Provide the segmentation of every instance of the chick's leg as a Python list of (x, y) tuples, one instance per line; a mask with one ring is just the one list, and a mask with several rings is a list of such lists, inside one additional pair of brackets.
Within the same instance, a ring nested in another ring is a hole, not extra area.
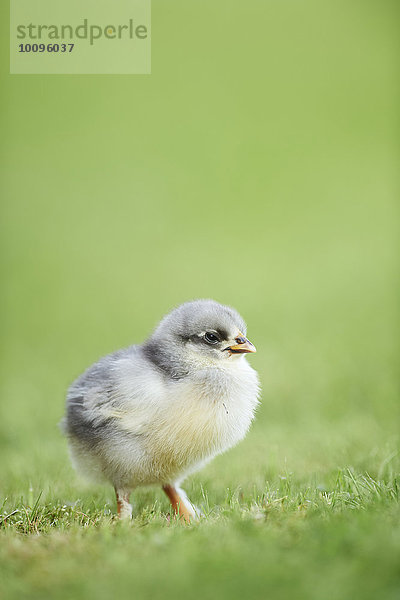
[(130, 491), (115, 488), (116, 497), (117, 503), (117, 514), (120, 519), (130, 519), (132, 516), (132, 507), (129, 501)]
[(169, 484), (165, 484), (167, 485), (163, 485), (163, 490), (166, 494), (170, 501), (175, 515), (178, 516), (187, 522), (189, 522), (197, 516), (195, 511), (193, 507), (187, 497), (184, 491)]

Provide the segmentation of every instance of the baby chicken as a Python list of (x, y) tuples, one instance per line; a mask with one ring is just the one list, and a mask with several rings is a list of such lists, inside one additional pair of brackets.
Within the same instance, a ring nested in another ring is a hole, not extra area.
[(160, 484), (170, 500), (174, 513), (188, 521), (198, 515), (195, 507), (190, 503), (180, 485), (187, 475), (199, 469), (217, 455), (232, 447), (242, 439), (248, 430), (258, 403), (259, 386), (257, 374), (246, 361), (245, 354), (255, 352), (255, 347), (246, 337), (246, 324), (234, 309), (211, 300), (198, 300), (183, 304), (164, 317), (149, 339), (141, 345), (135, 345), (102, 358), (83, 373), (68, 390), (63, 428), (68, 438), (73, 464), (84, 474), (92, 478), (110, 481), (115, 488), (119, 518), (131, 517), (130, 493), (138, 486)]

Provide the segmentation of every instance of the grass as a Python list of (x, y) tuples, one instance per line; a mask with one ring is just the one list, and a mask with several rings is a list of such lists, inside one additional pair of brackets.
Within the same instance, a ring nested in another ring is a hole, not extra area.
[[(388, 480), (376, 480), (368, 474), (356, 474), (348, 467), (345, 471), (340, 470), (329, 477), (330, 483), (329, 488), (322, 484), (305, 486), (295, 482), (291, 475), (280, 476), (278, 481), (269, 483), (265, 489), (259, 491), (254, 489), (253, 494), (246, 497), (240, 488), (233, 491), (227, 488), (225, 500), (214, 508), (210, 508), (210, 500), (205, 491), (201, 490), (200, 504), (202, 513), (201, 523), (210, 523), (235, 517), (246, 519), (266, 521), (286, 514), (289, 515), (298, 511), (313, 515), (318, 514), (327, 516), (350, 509), (361, 510), (386, 506), (399, 501), (399, 477), (393, 477)], [(40, 503), (43, 491), (29, 504), (24, 504), (22, 500), (12, 506), (6, 498), (3, 503), (0, 519), (2, 528), (9, 533), (36, 534), (49, 533), (56, 529), (65, 530), (77, 525), (81, 527), (88, 528), (119, 522), (113, 511), (114, 507), (106, 503), (103, 507), (87, 506), (80, 500), (66, 504), (54, 502)], [(169, 522), (170, 518), (159, 503), (155, 502), (144, 508), (132, 520), (132, 528), (140, 528), (155, 521), (159, 524)], [(30, 490), (31, 497), (34, 490)]]
[[(2, 65), (2, 232), (2, 340), (0, 372), (0, 595), (8, 600), (171, 599), (377, 600), (397, 600), (400, 594), (399, 433), (400, 412), (398, 376), (399, 361), (397, 157), (398, 85), (398, 3), (356, 0), (352, 2), (253, 0), (249, 3), (206, 0), (201, 3), (152, 0), (152, 76), (9, 76), (7, 64)], [(101, 355), (144, 339), (164, 313), (184, 300), (207, 296), (236, 307), (243, 315), (258, 353), (250, 358), (262, 381), (262, 402), (247, 439), (185, 482), (187, 494), (205, 513), (199, 522), (186, 526), (168, 518), (169, 506), (160, 489), (142, 489), (134, 493), (134, 519), (129, 524), (115, 521), (115, 502), (111, 487), (90, 487), (78, 480), (69, 463), (66, 444), (57, 427), (64, 410), (65, 391), (72, 380)], [(3, 14), (1, 43), (7, 45), (9, 14)]]
[(325, 474), (325, 484), (317, 484), (315, 479), (307, 484), (297, 481), (293, 474), (283, 474), (263, 487), (246, 494), (241, 488), (225, 491), (225, 497), (214, 497), (193, 485), (192, 495), (205, 512), (200, 521), (188, 526), (167, 518), (165, 502), (151, 501), (146, 493), (139, 493), (135, 518), (129, 523), (117, 521), (112, 512), (114, 507), (110, 501), (86, 499), (67, 504), (49, 499), (42, 502), (41, 493), (28, 504), (5, 502), (2, 511), (1, 580), (8, 597), (35, 598), (108, 597), (117, 592), (120, 597), (162, 598), (182, 595), (192, 598), (213, 598), (222, 594), (231, 598), (258, 598), (270, 593), (281, 599), (293, 594), (297, 598), (396, 598), (399, 589), (400, 527), (399, 493), (400, 479), (393, 476), (393, 456), (388, 456), (379, 479), (347, 469)]

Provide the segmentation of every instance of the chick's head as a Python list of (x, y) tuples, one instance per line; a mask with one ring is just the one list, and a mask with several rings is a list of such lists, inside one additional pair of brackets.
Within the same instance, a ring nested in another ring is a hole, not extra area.
[(239, 313), (231, 307), (220, 304), (212, 300), (197, 300), (183, 304), (168, 314), (160, 323), (149, 340), (145, 343), (145, 350), (149, 357), (160, 366), (172, 367), (175, 372), (189, 372), (194, 369), (206, 366), (228, 364), (223, 361), (234, 361), (245, 353), (255, 352), (255, 347), (246, 337), (246, 325)]

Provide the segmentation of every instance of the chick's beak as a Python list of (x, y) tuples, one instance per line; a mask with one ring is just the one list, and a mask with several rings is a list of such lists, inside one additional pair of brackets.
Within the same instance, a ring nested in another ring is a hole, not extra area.
[(229, 347), (225, 349), (232, 353), (252, 353), (256, 352), (256, 348), (243, 334), (239, 333), (237, 337), (235, 338), (236, 344)]

